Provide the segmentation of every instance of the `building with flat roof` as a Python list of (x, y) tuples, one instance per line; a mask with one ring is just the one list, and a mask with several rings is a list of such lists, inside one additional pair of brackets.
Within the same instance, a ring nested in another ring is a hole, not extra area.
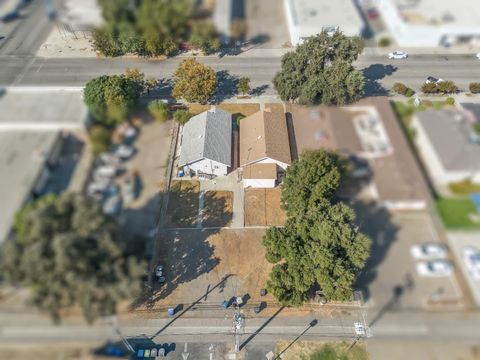
[(346, 36), (361, 36), (364, 31), (365, 25), (353, 0), (284, 0), (284, 7), (292, 45), (298, 45), (305, 39), (322, 32), (323, 30), (330, 31), (341, 30)]
[(475, 183), (480, 183), (480, 135), (474, 131), (473, 126), (477, 119), (464, 111), (452, 110), (444, 110), (436, 111), (431, 110), (417, 113), (413, 119), (412, 125), (416, 132), (415, 140), (424, 163), (434, 183), (442, 185), (454, 182), (469, 180)]
[(181, 138), (180, 156), (178, 161), (179, 165), (199, 175), (203, 174), (217, 176), (226, 176), (232, 167), (232, 114), (217, 108), (213, 108), (191, 118), (183, 127)]
[(1, 201), (0, 212), (0, 242), (4, 241), (10, 232), (12, 222), (18, 209), (30, 200), (44, 193), (59, 158), (62, 154), (64, 143), (63, 131), (71, 131), (84, 129), (88, 113), (81, 96), (81, 92), (51, 91), (16, 91), (8, 89), (0, 98), (0, 197)]
[(387, 98), (383, 97), (370, 97), (348, 106), (336, 107), (319, 106), (315, 107), (305, 107), (292, 104), (287, 105), (287, 112), (291, 118), (291, 135), (294, 140), (295, 147), (292, 151), (296, 159), (303, 151), (324, 149), (338, 152), (353, 159), (357, 159), (356, 163), (368, 165), (367, 172), (355, 169), (360, 174), (371, 174), (368, 183), (369, 192), (380, 204), (390, 209), (407, 209), (411, 210), (424, 209), (428, 204), (430, 200), (428, 188)]
[(476, 0), (458, 0), (453, 3), (447, 0), (378, 0), (378, 8), (388, 29), (399, 45), (409, 47), (424, 47), (447, 46), (459, 43), (474, 43), (480, 41), (480, 2)]

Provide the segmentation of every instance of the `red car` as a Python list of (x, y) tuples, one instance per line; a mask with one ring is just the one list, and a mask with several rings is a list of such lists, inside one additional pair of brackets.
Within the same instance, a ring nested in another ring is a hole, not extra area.
[(367, 10), (367, 16), (369, 20), (374, 20), (378, 18), (379, 16), (379, 14), (377, 10), (373, 8)]

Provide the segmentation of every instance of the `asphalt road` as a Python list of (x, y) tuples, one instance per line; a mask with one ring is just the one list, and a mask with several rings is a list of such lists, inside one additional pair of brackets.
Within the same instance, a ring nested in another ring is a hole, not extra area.
[[(121, 73), (128, 67), (138, 67), (148, 76), (152, 76), (163, 79), (170, 79), (182, 58), (176, 58), (160, 61), (136, 59), (111, 59), (73, 58), (55, 59), (37, 58), (32, 56), (10, 55), (0, 55), (0, 85), (7, 86), (57, 86), (61, 87), (82, 86), (89, 80), (99, 75)], [(356, 63), (356, 67), (364, 72), (366, 79), (366, 95), (379, 95), (386, 94), (386, 89), (390, 89), (395, 82), (402, 82), (418, 91), (427, 75), (455, 81), (460, 88), (467, 91), (469, 82), (480, 81), (480, 61), (470, 55), (412, 55), (408, 60), (389, 60), (382, 56), (362, 55)], [(257, 88), (259, 94), (274, 94), (271, 81), (275, 74), (280, 69), (280, 59), (276, 57), (263, 57), (227, 56), (222, 58), (214, 57), (202, 57), (198, 58), (200, 62), (212, 66), (219, 74), (221, 89), (225, 97), (232, 96), (236, 77), (248, 76), (251, 80), (252, 88)]]

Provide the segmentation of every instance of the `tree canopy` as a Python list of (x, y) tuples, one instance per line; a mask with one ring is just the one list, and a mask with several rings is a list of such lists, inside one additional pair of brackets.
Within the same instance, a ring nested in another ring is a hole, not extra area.
[(343, 162), (339, 155), (321, 150), (302, 154), (300, 160), (292, 164), (288, 170), (282, 189), (282, 202), (288, 217), (284, 228), (273, 227), (268, 229), (263, 239), (267, 261), (275, 264), (270, 275), (267, 285), (270, 291), (279, 301), (288, 306), (299, 306), (308, 299), (310, 290), (317, 284), (329, 300), (345, 301), (350, 299), (353, 293), (353, 284), (357, 275), (364, 265), (369, 255), (370, 240), (356, 229), (354, 211), (341, 202), (337, 202), (334, 195), (341, 182), (344, 171)]
[(117, 56), (129, 53), (152, 56), (171, 55), (178, 51), (180, 44), (189, 41), (192, 45), (201, 49), (206, 53), (216, 52), (220, 46), (218, 33), (212, 23), (193, 21), (195, 4), (193, 0), (145, 0), (134, 2), (127, 0), (114, 1), (108, 0), (99, 1), (106, 24), (94, 33), (93, 49), (107, 56)]
[(111, 315), (115, 312), (118, 301), (138, 294), (141, 289), (141, 278), (145, 271), (145, 266), (134, 257), (125, 256), (124, 249), (126, 244), (121, 237), (116, 222), (102, 213), (101, 206), (95, 201), (80, 194), (66, 193), (58, 197), (50, 195), (29, 204), (17, 214), (14, 225), (15, 235), (5, 243), (2, 249), (2, 271), (11, 283), (23, 285), (31, 290), (31, 302), (43, 311), (48, 312), (56, 321), (60, 320), (62, 310), (77, 304), (80, 307), (86, 320), (90, 323), (100, 316)]
[(197, 62), (194, 58), (190, 58), (181, 62), (174, 75), (174, 86), (172, 94), (175, 98), (182, 98), (189, 102), (207, 103), (217, 89), (217, 77), (215, 71), (210, 67)]
[(283, 101), (297, 101), (302, 104), (346, 104), (357, 100), (363, 95), (364, 83), (364, 78), (362, 73), (354, 68), (352, 64), (363, 50), (363, 41), (357, 37), (347, 37), (342, 33), (338, 31), (331, 35), (325, 31), (307, 39), (293, 52), (289, 52), (282, 57), (281, 69), (275, 76), (273, 83)]
[(144, 85), (142, 76), (140, 83), (138, 80), (138, 75), (134, 69), (133, 71), (127, 71), (127, 75), (113, 75), (109, 76), (105, 75), (93, 79), (88, 82), (84, 90), (84, 100), (91, 114), (96, 121), (103, 125), (110, 126), (123, 121), (136, 107)]

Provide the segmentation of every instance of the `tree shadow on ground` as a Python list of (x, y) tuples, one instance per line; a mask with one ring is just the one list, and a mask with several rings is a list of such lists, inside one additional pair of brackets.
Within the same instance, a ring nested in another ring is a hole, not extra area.
[(391, 64), (386, 65), (382, 64), (371, 64), (366, 68), (362, 69), (363, 74), (365, 78), (365, 82), (364, 91), (366, 97), (371, 96), (385, 96), (389, 94), (389, 90), (384, 88), (380, 83), (379, 80), (383, 79), (387, 76), (391, 75), (399, 69)]
[(269, 85), (265, 84), (260, 86), (259, 86), (252, 89), (249, 94), (253, 96), (259, 96), (263, 94), (269, 87)]
[(213, 103), (220, 103), (230, 98), (234, 97), (237, 93), (236, 89), (239, 81), (239, 77), (231, 75), (227, 70), (217, 71), (217, 79), (218, 83), (217, 90), (211, 99)]
[(370, 286), (376, 278), (378, 274), (377, 267), (384, 261), (391, 246), (396, 239), (398, 228), (392, 221), (392, 217), (388, 210), (371, 201), (369, 202), (359, 201), (352, 204), (357, 216), (357, 223), (360, 231), (369, 237), (372, 242), (369, 257), (364, 268), (359, 275), (354, 286), (355, 290), (361, 290), (366, 302), (370, 297)]
[(159, 79), (156, 85), (153, 89), (149, 90), (148, 94), (145, 95), (152, 98), (165, 97), (170, 97), (173, 90), (173, 80), (169, 78), (163, 78)]
[(259, 46), (269, 41), (271, 37), (267, 34), (259, 34), (247, 40), (244, 45), (249, 47), (252, 48)]
[[(155, 271), (156, 265), (164, 265), (163, 275), (166, 281), (160, 285), (154, 275), (152, 287), (147, 286), (143, 294), (136, 299), (130, 306), (131, 310), (144, 306), (148, 309), (154, 307), (158, 301), (166, 298), (181, 285), (189, 282), (211, 271), (219, 264), (219, 259), (214, 256), (214, 247), (209, 243), (209, 238), (231, 222), (233, 203), (228, 201), (228, 197), (222, 196), (222, 193), (206, 192), (204, 196), (204, 204), (202, 218), (208, 217), (207, 225), (218, 227), (218, 229), (196, 229), (199, 213), (199, 197), (198, 184), (185, 186), (174, 182), (170, 191), (165, 219), (158, 219), (159, 209), (162, 203), (160, 194), (146, 204), (144, 208), (129, 211), (125, 216), (133, 218), (142, 219), (152, 210), (156, 216), (148, 217), (150, 222), (147, 226), (144, 221), (137, 225), (138, 232), (143, 232), (144, 236), (149, 236), (150, 244), (146, 246), (147, 257), (153, 259), (149, 271)], [(191, 226), (173, 225), (167, 222), (173, 218), (170, 212), (174, 212), (180, 219), (188, 221)], [(130, 227), (135, 226), (135, 222), (124, 220)], [(164, 229), (157, 229), (156, 224), (164, 224)], [(172, 303), (178, 300), (172, 299)]]
[(223, 45), (225, 46), (222, 46), (218, 54), (218, 58), (222, 58), (226, 56), (236, 56), (242, 53), (243, 51), (241, 47), (242, 46), (227, 45)]

